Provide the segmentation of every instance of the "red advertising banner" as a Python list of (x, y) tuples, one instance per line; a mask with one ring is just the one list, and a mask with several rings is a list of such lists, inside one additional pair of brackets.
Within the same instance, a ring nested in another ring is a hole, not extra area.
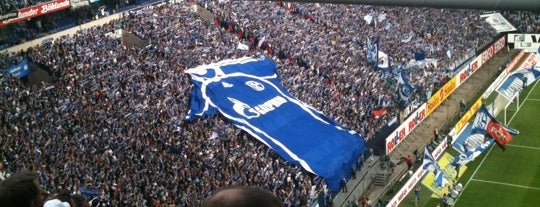
[(506, 36), (503, 36), (493, 44), (491, 45), (481, 54), (482, 58), (482, 65), (484, 64), (497, 54), (500, 50), (506, 46), (505, 41), (506, 43)]
[(397, 129), (386, 138), (386, 154), (388, 154), (394, 150), (397, 145), (401, 143), (406, 137), (409, 134), (427, 117), (426, 114), (426, 104), (424, 104), (421, 106), (406, 119)]
[(71, 6), (70, 1), (68, 0), (56, 0), (48, 2), (42, 4), (36, 5), (18, 10), (18, 14), (16, 18), (13, 18), (2, 21), (0, 21), (0, 27), (13, 23), (19, 22), (27, 19), (32, 18), (43, 15), (70, 8)]

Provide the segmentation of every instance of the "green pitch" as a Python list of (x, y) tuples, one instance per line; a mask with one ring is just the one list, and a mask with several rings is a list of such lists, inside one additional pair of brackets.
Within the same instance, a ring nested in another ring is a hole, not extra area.
[[(520, 96), (521, 109), (517, 110), (507, 110), (508, 124), (511, 128), (517, 129), (521, 134), (514, 136), (513, 141), (508, 144), (505, 151), (496, 145), (494, 145), (474, 161), (469, 163), (463, 176), (458, 180), (464, 187), (456, 199), (454, 206), (463, 207), (475, 206), (504, 207), (535, 207), (540, 205), (540, 80), (528, 87)], [(420, 193), (421, 199), (417, 206), (426, 207), (436, 207), (438, 202), (443, 207), (441, 199), (431, 198), (431, 192), (423, 186)], [(400, 206), (415, 206), (414, 197), (413, 193), (410, 193)], [(451, 149), (448, 151), (454, 155), (458, 153)], [(497, 118), (502, 121), (502, 116)]]

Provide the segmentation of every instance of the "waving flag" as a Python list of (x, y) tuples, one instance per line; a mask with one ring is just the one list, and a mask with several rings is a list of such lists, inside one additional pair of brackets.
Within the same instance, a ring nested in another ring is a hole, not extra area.
[(429, 151), (427, 147), (425, 147), (424, 152), (424, 154), (422, 166), (424, 170), (431, 172), (435, 171), (435, 169), (439, 167), (436, 161), (432, 155)]
[(238, 42), (237, 49), (246, 51), (249, 50), (249, 46), (240, 42)]
[(435, 183), (436, 183), (441, 187), (443, 187), (447, 185), (448, 183), (448, 178), (447, 180), (444, 176), (444, 172), (439, 168), (434, 172), (435, 176)]
[(399, 70), (397, 70), (395, 75), (397, 75), (396, 80), (397, 78), (398, 84), (398, 88), (399, 96), (403, 102), (407, 105), (409, 104), (411, 95), (412, 95), (413, 91), (414, 88), (410, 85), (407, 77), (403, 70), (399, 69), (401, 68), (401, 65), (398, 66)]
[(507, 143), (508, 143), (512, 140), (513, 136), (519, 134), (519, 131), (508, 127), (503, 124), (498, 122), (489, 112), (483, 104), (479, 109), (476, 116), (473, 127), (473, 130), (478, 130), (483, 133), (487, 134), (489, 137), (494, 138), (498, 145), (504, 149)]
[(377, 68), (386, 71), (391, 71), (391, 58), (385, 53), (381, 51), (378, 51), (377, 54)]
[(388, 110), (386, 107), (377, 107), (379, 108), (375, 108), (372, 112), (372, 116), (373, 115), (375, 119), (377, 119), (387, 114)]
[(367, 60), (369, 63), (373, 63), (376, 62), (377, 54), (376, 54), (378, 50), (378, 39), (377, 39), (375, 44), (372, 44), (370, 39), (368, 38), (366, 43), (367, 49)]
[(448, 179), (444, 178), (444, 173), (441, 169), (437, 161), (429, 151), (427, 147), (425, 147), (422, 168), (429, 172), (433, 172), (435, 176), (435, 181), (440, 187), (444, 186), (448, 183)]
[(213, 64), (203, 65), (185, 71), (191, 75), (193, 85), (190, 110), (186, 119), (191, 120), (198, 117), (219, 113), (237, 127), (245, 131), (274, 150), (288, 162), (301, 166), (308, 171), (323, 177), (332, 190), (338, 191), (341, 178), (348, 178), (352, 166), (364, 151), (364, 139), (358, 134), (342, 127), (337, 123), (312, 107), (300, 101), (288, 93), (280, 83), (276, 73), (276, 64), (268, 58), (262, 57), (258, 58), (244, 57), (244, 58), (224, 60)]
[(376, 68), (387, 72), (392, 72), (392, 60), (390, 56), (386, 53), (381, 51), (380, 48), (380, 44), (379, 39), (377, 39), (374, 47), (375, 51), (376, 59), (375, 57), (376, 64)]

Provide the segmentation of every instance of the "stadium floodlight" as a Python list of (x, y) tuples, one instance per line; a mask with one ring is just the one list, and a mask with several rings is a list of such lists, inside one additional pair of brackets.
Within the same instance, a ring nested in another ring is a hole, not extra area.
[(419, 7), (443, 8), (466, 9), (489, 10), (502, 10), (509, 11), (507, 10), (520, 11), (540, 11), (540, 1), (534, 0), (473, 0), (475, 1), (467, 0), (285, 0), (285, 2), (298, 2), (321, 3), (346, 4), (372, 5), (387, 6)]

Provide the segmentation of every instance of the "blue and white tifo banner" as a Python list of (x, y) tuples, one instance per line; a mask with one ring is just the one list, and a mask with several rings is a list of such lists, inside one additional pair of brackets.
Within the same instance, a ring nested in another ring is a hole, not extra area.
[(218, 113), (222, 115), (237, 127), (247, 132), (274, 150), (288, 162), (301, 166), (308, 171), (323, 177), (332, 191), (337, 191), (341, 178), (349, 178), (351, 167), (365, 150), (364, 139), (356, 132), (340, 127), (338, 123), (322, 114), (321, 112), (291, 96), (280, 83), (276, 73), (276, 64), (271, 60), (265, 57), (254, 58), (250, 57), (224, 60), (219, 62), (186, 70), (191, 75), (193, 85), (190, 110), (186, 120), (192, 120), (196, 118)]
[(512, 100), (513, 97), (519, 93), (526, 87), (530, 85), (536, 81), (540, 76), (540, 68), (536, 67), (529, 69), (521, 69), (516, 71), (509, 75), (509, 76), (501, 85), (497, 91), (502, 95), (506, 97), (507, 99)]
[(20, 78), (24, 77), (30, 73), (30, 69), (29, 66), (28, 61), (29, 60), (25, 59), (18, 64), (2, 70), (4, 72), (9, 73), (14, 76)]
[(472, 128), (469, 135), (462, 146), (462, 148), (459, 155), (454, 158), (453, 165), (464, 165), (473, 160), (490, 147), (493, 143), (497, 143), (503, 150), (508, 142), (509, 143), (513, 138), (513, 136), (519, 134), (518, 130), (509, 127), (497, 121), (493, 115), (488, 111), (484, 105), (482, 105), (477, 112)]

